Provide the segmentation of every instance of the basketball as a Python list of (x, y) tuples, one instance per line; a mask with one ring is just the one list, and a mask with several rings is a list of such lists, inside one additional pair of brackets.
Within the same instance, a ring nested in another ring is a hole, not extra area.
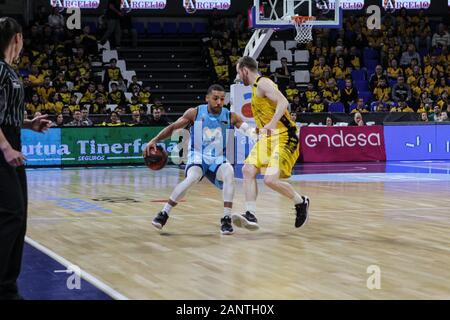
[(168, 159), (168, 155), (166, 151), (160, 146), (157, 146), (156, 150), (152, 149), (149, 156), (145, 157), (144, 156), (144, 161), (147, 167), (154, 171), (161, 170), (166, 164)]

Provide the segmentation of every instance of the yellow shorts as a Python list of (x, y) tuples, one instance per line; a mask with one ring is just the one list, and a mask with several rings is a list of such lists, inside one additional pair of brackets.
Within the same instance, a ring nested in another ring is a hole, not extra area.
[(290, 177), (293, 168), (299, 156), (298, 133), (296, 132), (289, 133), (285, 132), (285, 133), (275, 135), (268, 137), (266, 136), (260, 139), (254, 146), (244, 163), (253, 165), (264, 173), (269, 168), (276, 168), (280, 170), (280, 178), (286, 178)]

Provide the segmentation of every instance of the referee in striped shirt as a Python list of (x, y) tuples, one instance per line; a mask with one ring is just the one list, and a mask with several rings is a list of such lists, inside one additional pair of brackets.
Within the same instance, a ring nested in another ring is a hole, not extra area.
[(20, 273), (24, 240), (26, 231), (27, 209), (27, 185), (24, 164), (25, 157), (21, 154), (21, 128), (25, 128), (40, 132), (47, 130), (51, 123), (45, 116), (37, 117), (32, 120), (24, 120), (24, 92), (23, 85), (11, 65), (18, 59), (23, 46), (22, 28), (14, 19), (3, 16), (0, 20), (0, 300), (11, 299), (22, 299), (17, 288), (17, 279)]

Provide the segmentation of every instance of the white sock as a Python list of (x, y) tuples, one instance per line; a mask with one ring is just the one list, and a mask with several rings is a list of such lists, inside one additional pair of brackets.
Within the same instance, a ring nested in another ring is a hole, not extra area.
[(224, 207), (224, 217), (229, 216), (231, 216), (231, 211), (232, 209), (228, 207)]
[(169, 213), (173, 207), (173, 206), (168, 203), (167, 202), (164, 206), (163, 211), (167, 213), (168, 215)]
[(302, 204), (304, 201), (302, 197), (297, 193), (296, 192), (293, 199), (295, 205), (296, 204)]
[(250, 202), (246, 202), (245, 204), (246, 208), (246, 211), (248, 211), (253, 214), (255, 214), (256, 210), (256, 202), (252, 202), (254, 201)]

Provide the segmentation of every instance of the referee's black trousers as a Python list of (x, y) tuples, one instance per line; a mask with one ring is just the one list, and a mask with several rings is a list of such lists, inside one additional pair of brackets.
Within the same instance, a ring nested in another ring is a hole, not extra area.
[(22, 260), (24, 241), (27, 223), (27, 186), (26, 175), (24, 166), (14, 168), (5, 163), (3, 156), (0, 151), (0, 299), (7, 299), (18, 294), (17, 279), (20, 273)]

